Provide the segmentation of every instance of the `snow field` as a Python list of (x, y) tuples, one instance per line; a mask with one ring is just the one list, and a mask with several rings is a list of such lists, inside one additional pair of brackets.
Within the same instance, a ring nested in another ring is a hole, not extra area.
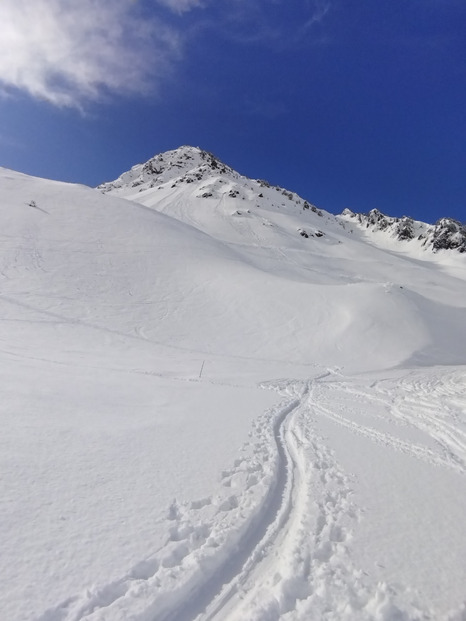
[[(70, 599), (40, 617), (40, 621), (126, 619), (145, 621), (151, 619), (307, 619), (311, 615), (323, 619), (360, 619), (389, 621), (400, 619), (461, 618), (450, 611), (440, 617), (408, 587), (375, 580), (354, 562), (353, 535), (364, 526), (365, 510), (356, 503), (358, 478), (343, 471), (323, 438), (317, 433), (314, 409), (331, 385), (334, 371), (307, 382), (286, 380), (264, 384), (289, 398), (257, 419), (250, 439), (244, 446), (232, 468), (222, 473), (222, 489), (217, 495), (182, 504), (172, 502), (166, 516), (168, 539), (157, 553), (145, 558), (120, 580)], [(415, 450), (409, 457), (419, 459)], [(394, 443), (390, 447), (396, 451), (400, 448)]]
[(353, 377), (335, 377), (317, 385), (314, 395), (314, 411), (318, 418), (318, 426), (345, 469), (353, 472), (358, 482), (354, 498), (362, 511), (362, 527), (356, 531), (353, 540), (353, 558), (367, 574), (386, 581), (399, 593), (412, 593), (426, 618), (445, 619), (462, 619), (464, 598), (464, 560), (466, 544), (463, 534), (463, 518), (466, 501), (466, 485), (464, 465), (465, 395), (466, 368), (444, 367), (402, 369)]
[[(159, 186), (134, 186), (140, 205), (82, 187), (35, 179), (9, 171), (0, 171), (0, 381), (0, 483), (0, 610), (6, 621), (148, 621), (201, 619), (302, 620), (464, 620), (466, 543), (464, 535), (466, 450), (464, 258), (439, 255), (429, 258), (344, 228), (333, 216), (317, 214), (275, 188), (258, 186), (233, 172), (177, 184), (176, 165)], [(127, 178), (137, 184), (142, 166)]]
[(237, 458), (231, 469), (223, 471), (220, 491), (216, 496), (203, 498), (181, 505), (175, 501), (168, 508), (166, 518), (168, 540), (158, 553), (141, 561), (123, 578), (104, 587), (69, 600), (39, 618), (44, 621), (63, 619), (122, 619), (181, 618), (185, 615), (192, 615), (196, 596), (199, 608), (205, 603), (204, 599), (218, 588), (218, 575), (222, 577), (241, 565), (247, 556), (240, 551), (245, 541), (255, 541), (263, 527), (264, 517), (281, 492), (281, 466), (273, 433), (296, 402), (275, 408), (256, 421), (250, 442), (244, 445), (242, 451), (247, 456)]

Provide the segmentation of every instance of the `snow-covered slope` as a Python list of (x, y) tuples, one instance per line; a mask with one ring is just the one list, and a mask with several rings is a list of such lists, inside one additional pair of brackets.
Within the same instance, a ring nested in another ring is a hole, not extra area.
[(1, 250), (0, 255), (0, 371), (2, 375), (0, 547), (0, 610), (7, 621), (104, 621), (180, 619), (461, 619), (464, 595), (466, 543), (462, 526), (466, 507), (466, 322), (465, 255), (457, 252), (429, 253), (394, 240), (389, 244), (341, 219), (321, 211), (292, 192), (243, 177), (199, 148), (183, 147), (140, 165), (99, 190), (43, 180), (0, 169)]
[(253, 180), (240, 175), (209, 153), (194, 147), (182, 147), (156, 156), (144, 164), (137, 165), (113, 182), (102, 184), (98, 189), (104, 193), (129, 199), (167, 214), (223, 239), (241, 243), (252, 238), (261, 244), (274, 243), (274, 231), (267, 230), (279, 226), (280, 232), (286, 232), (294, 238), (299, 235), (305, 238), (323, 236), (321, 229), (324, 222), (333, 229), (339, 224), (334, 217), (320, 210), (295, 194), (277, 186), (271, 186), (266, 180)]
[[(222, 294), (228, 301), (227, 308), (235, 315), (227, 320), (237, 331), (251, 335), (247, 345), (256, 344), (263, 357), (280, 358), (282, 351), (288, 360), (307, 361), (309, 350), (320, 363), (347, 367), (355, 370), (392, 366), (411, 359), (424, 360), (430, 351), (435, 351), (435, 362), (463, 361), (462, 340), (456, 336), (463, 333), (463, 283), (455, 280), (456, 275), (463, 277), (464, 258), (454, 253), (435, 257), (417, 247), (408, 247), (394, 240), (389, 244), (358, 229), (342, 217), (336, 217), (319, 209), (293, 193), (260, 180), (243, 177), (205, 151), (194, 147), (183, 147), (157, 156), (124, 174), (116, 181), (100, 186), (100, 190), (112, 196), (124, 197), (183, 222), (225, 243), (244, 265), (255, 268), (252, 283), (242, 276), (225, 285)], [(445, 289), (445, 294), (432, 293), (431, 281), (432, 271), (441, 271), (440, 286)], [(247, 318), (237, 304), (245, 294), (251, 311)], [(277, 289), (276, 278), (280, 278), (281, 295), (275, 300)], [(398, 321), (400, 311), (407, 321)], [(197, 332), (204, 341), (206, 334)], [(437, 321), (440, 314), (446, 321)], [(234, 346), (231, 339), (226, 348)]]

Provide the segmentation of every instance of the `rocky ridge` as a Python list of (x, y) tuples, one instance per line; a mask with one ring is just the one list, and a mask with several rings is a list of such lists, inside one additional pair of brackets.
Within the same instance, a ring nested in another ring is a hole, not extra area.
[[(98, 190), (145, 204), (152, 203), (151, 197), (156, 190), (162, 190), (160, 196), (172, 195), (174, 201), (176, 193), (185, 191), (190, 198), (206, 200), (206, 207), (212, 200), (212, 205), (225, 200), (232, 206), (231, 215), (235, 217), (248, 216), (257, 208), (284, 212), (288, 209), (295, 214), (310, 214), (313, 218), (303, 218), (302, 225), (295, 229), (295, 233), (306, 239), (323, 237), (325, 233), (321, 230), (325, 222), (331, 223), (339, 228), (343, 225), (334, 216), (320, 209), (295, 193), (261, 179), (253, 179), (240, 174), (211, 153), (197, 147), (183, 146), (179, 148), (156, 155), (145, 163), (136, 165), (115, 180), (98, 186)], [(273, 225), (269, 222), (264, 220), (263, 224)]]
[(175, 184), (183, 183), (187, 184), (202, 180), (214, 173), (228, 176), (232, 178), (239, 178), (239, 174), (230, 167), (220, 161), (213, 154), (195, 147), (185, 146), (177, 149), (156, 155), (143, 164), (137, 164), (114, 181), (102, 184), (97, 188), (103, 192), (107, 192), (124, 187), (138, 188), (139, 191), (164, 185), (170, 182)]
[(345, 220), (355, 222), (361, 227), (374, 232), (381, 231), (402, 242), (407, 242), (414, 240), (420, 241), (423, 248), (430, 249), (435, 252), (441, 250), (455, 250), (461, 253), (466, 252), (466, 225), (447, 217), (441, 218), (434, 225), (414, 220), (410, 217), (404, 216), (400, 218), (387, 216), (375, 208), (366, 214), (355, 213), (347, 208), (341, 215)]
[(171, 188), (206, 181), (199, 189), (198, 198), (218, 198), (224, 194), (226, 187), (220, 185), (228, 183), (228, 197), (233, 198), (251, 198), (251, 193), (246, 190), (254, 191), (258, 199), (263, 198), (264, 189), (272, 189), (280, 193), (282, 197), (275, 203), (285, 205), (284, 198), (306, 209), (310, 209), (319, 216), (323, 216), (323, 212), (314, 205), (303, 199), (295, 193), (261, 179), (252, 179), (241, 175), (211, 153), (196, 147), (184, 146), (177, 149), (158, 154), (143, 164), (137, 164), (114, 181), (101, 184), (97, 189), (105, 193), (125, 188), (135, 188), (139, 192), (152, 188), (164, 187), (170, 184)]
[[(344, 226), (348, 223), (356, 224), (359, 228), (373, 232), (382, 232), (399, 241), (417, 243), (421, 248), (435, 252), (442, 250), (454, 250), (461, 253), (466, 252), (466, 225), (450, 218), (442, 218), (433, 225), (418, 221), (406, 216), (400, 218), (387, 216), (375, 208), (366, 214), (355, 213), (346, 208), (340, 216), (335, 216), (317, 207), (297, 194), (263, 180), (249, 178), (240, 174), (209, 152), (193, 146), (182, 146), (177, 149), (158, 154), (144, 163), (134, 166), (114, 181), (101, 184), (97, 189), (104, 193), (118, 195), (138, 201), (137, 195), (142, 196), (153, 190), (175, 190), (190, 187), (190, 197), (202, 199), (233, 199), (238, 202), (233, 215), (238, 216), (248, 213), (252, 204), (274, 210), (290, 208), (295, 212), (310, 212), (322, 218), (321, 223), (328, 222)], [(320, 228), (304, 226), (296, 230), (303, 238), (321, 237), (325, 234)]]

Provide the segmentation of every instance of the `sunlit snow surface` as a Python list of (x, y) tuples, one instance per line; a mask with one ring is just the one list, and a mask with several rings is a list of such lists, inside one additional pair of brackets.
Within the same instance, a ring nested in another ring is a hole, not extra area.
[(171, 175), (154, 187), (115, 188), (107, 196), (88, 188), (40, 180), (2, 169), (0, 173), (0, 308), (1, 432), (0, 439), (0, 619), (7, 621), (148, 621), (204, 619), (253, 620), (463, 620), (466, 613), (466, 413), (466, 257), (452, 252), (431, 254), (418, 247), (364, 232), (323, 212), (321, 216), (272, 188), (259, 186), (229, 170), (222, 176), (175, 184)]

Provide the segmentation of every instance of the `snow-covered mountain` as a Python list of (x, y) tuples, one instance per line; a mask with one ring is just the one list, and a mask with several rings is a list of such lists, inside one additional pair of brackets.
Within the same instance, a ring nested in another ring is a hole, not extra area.
[(277, 186), (271, 186), (267, 181), (251, 179), (241, 175), (209, 153), (196, 147), (185, 146), (156, 156), (144, 164), (137, 165), (114, 181), (102, 184), (98, 189), (104, 193), (128, 199), (161, 211), (215, 235), (230, 239), (242, 240), (240, 219), (249, 221), (249, 228), (262, 238), (261, 227), (283, 226), (279, 223), (270, 221), (270, 214), (283, 213), (295, 218), (296, 228), (286, 230), (288, 234), (306, 237), (323, 237), (322, 223), (326, 222), (330, 229), (338, 224), (334, 216), (324, 212), (292, 192)]
[[(268, 212), (285, 211), (297, 217), (301, 213), (302, 225), (295, 230), (304, 237), (322, 237), (325, 233), (321, 230), (323, 221), (318, 221), (312, 214), (322, 217), (327, 227), (348, 222), (353, 227), (359, 227), (372, 232), (382, 232), (388, 237), (401, 242), (414, 241), (413, 246), (433, 251), (444, 250), (466, 251), (466, 226), (450, 218), (442, 218), (433, 226), (406, 216), (399, 218), (387, 216), (375, 209), (366, 214), (354, 213), (347, 208), (340, 216), (336, 217), (318, 208), (295, 193), (278, 186), (273, 186), (264, 180), (251, 179), (241, 175), (210, 153), (196, 147), (185, 146), (155, 156), (143, 164), (137, 165), (114, 181), (102, 184), (99, 188), (102, 192), (129, 199), (161, 210), (168, 209), (170, 214), (193, 223), (188, 214), (173, 207), (179, 197), (183, 195), (183, 201), (196, 199), (210, 199), (211, 210), (220, 201), (225, 211), (230, 209), (233, 216), (256, 216)], [(203, 210), (193, 201), (192, 211)], [(265, 218), (260, 224), (270, 224)], [(209, 208), (204, 205), (210, 219)]]
[(1, 491), (0, 514), (0, 617), (8, 621), (150, 621), (199, 619), (298, 620), (463, 620), (465, 612), (466, 414), (466, 254), (453, 250), (432, 252), (423, 243), (430, 234), (428, 226), (413, 222), (413, 230), (425, 239), (398, 240), (400, 221), (381, 227), (349, 213), (334, 217), (290, 191), (242, 176), (200, 148), (184, 147), (158, 156), (97, 189), (39, 179), (0, 168), (1, 249), (0, 254)]
[(349, 221), (374, 232), (383, 232), (396, 240), (404, 242), (415, 240), (420, 243), (421, 247), (434, 251), (445, 250), (454, 250), (461, 253), (466, 252), (466, 226), (451, 218), (441, 218), (433, 225), (414, 220), (407, 216), (397, 218), (386, 216), (376, 209), (371, 210), (368, 214), (357, 214), (348, 209), (343, 212), (342, 216)]

